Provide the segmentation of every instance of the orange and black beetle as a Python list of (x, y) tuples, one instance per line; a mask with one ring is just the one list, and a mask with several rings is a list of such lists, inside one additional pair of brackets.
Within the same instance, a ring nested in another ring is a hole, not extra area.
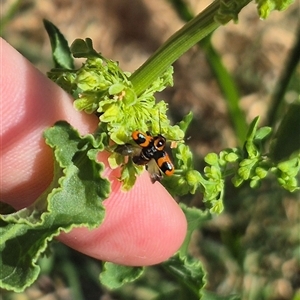
[(116, 151), (123, 155), (130, 155), (134, 163), (138, 165), (145, 165), (150, 174), (151, 179), (153, 183), (156, 181), (160, 181), (162, 177), (162, 173), (170, 177), (174, 172), (174, 166), (170, 159), (168, 154), (164, 150), (166, 143), (166, 139), (160, 134), (156, 136), (152, 136), (147, 130), (146, 134), (142, 132), (137, 130), (132, 133), (132, 138), (139, 147), (137, 148), (132, 145), (128, 144), (118, 147)]

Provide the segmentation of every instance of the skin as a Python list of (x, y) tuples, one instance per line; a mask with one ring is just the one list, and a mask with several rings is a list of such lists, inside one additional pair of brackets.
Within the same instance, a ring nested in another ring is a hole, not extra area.
[[(43, 131), (59, 120), (66, 120), (82, 134), (93, 132), (97, 125), (98, 120), (95, 116), (74, 111), (71, 97), (41, 73), (5, 41), (0, 38), (0, 101), (1, 105), (0, 116), (0, 163), (0, 185), (1, 201), (8, 203), (18, 210), (32, 204), (36, 199), (50, 183), (53, 175), (53, 161), (52, 150), (46, 145), (42, 136)], [(109, 198), (104, 201), (106, 216), (104, 221), (99, 228), (90, 231), (85, 228), (74, 229), (68, 234), (63, 233), (57, 238), (62, 242), (77, 250), (95, 258), (120, 264), (136, 266), (157, 264), (169, 258), (179, 249), (185, 237), (187, 226), (185, 216), (176, 202), (159, 183), (152, 184), (146, 171), (138, 179), (133, 189), (127, 193), (120, 191), (120, 184), (117, 179), (118, 171), (107, 168), (104, 175), (112, 182), (112, 192)], [(107, 165), (107, 155), (102, 153), (98, 158)]]

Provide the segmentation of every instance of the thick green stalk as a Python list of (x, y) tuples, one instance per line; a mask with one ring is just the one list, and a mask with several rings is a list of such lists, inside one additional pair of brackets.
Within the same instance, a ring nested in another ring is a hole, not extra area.
[[(237, 87), (232, 77), (223, 64), (220, 56), (214, 48), (211, 42), (210, 35), (205, 38), (201, 40), (198, 44), (205, 52), (208, 62), (213, 72), (215, 73), (216, 79), (224, 96), (227, 105), (228, 111), (236, 133), (237, 139), (241, 145), (245, 140), (247, 129), (248, 128), (244, 113), (241, 109), (239, 103), (240, 99)], [(177, 13), (183, 20), (187, 22), (191, 20), (194, 16), (189, 10), (184, 0), (169, 0), (173, 6)]]
[(237, 12), (243, 7), (248, 4), (251, 0), (222, 0), (224, 1), (215, 1), (168, 39), (144, 64), (132, 74), (130, 79), (133, 85), (135, 92), (139, 95), (158, 77), (183, 54), (198, 42), (218, 27), (221, 24), (215, 20), (215, 17), (219, 11), (222, 2), (223, 7), (223, 11), (226, 11), (223, 22), (227, 22), (237, 15), (233, 12), (229, 13), (232, 8)]

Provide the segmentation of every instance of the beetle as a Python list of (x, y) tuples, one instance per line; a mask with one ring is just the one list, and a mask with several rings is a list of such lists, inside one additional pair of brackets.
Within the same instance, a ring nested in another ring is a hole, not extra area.
[(116, 151), (123, 155), (130, 155), (134, 163), (138, 165), (144, 165), (150, 174), (151, 181), (154, 183), (156, 181), (160, 181), (162, 177), (162, 173), (170, 177), (174, 172), (174, 166), (168, 154), (164, 149), (166, 144), (166, 140), (160, 133), (156, 136), (152, 136), (150, 132), (143, 133), (142, 131), (137, 130), (132, 132), (132, 137), (133, 141), (139, 146), (138, 148), (131, 144), (127, 144), (117, 147)]

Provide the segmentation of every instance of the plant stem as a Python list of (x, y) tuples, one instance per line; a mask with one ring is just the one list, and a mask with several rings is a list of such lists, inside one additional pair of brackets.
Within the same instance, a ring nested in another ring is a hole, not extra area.
[[(241, 109), (239, 105), (239, 101), (240, 99), (238, 90), (236, 85), (232, 77), (223, 64), (220, 56), (214, 48), (211, 42), (211, 34), (198, 43), (202, 50), (204, 50), (206, 55), (207, 60), (213, 72), (215, 73), (216, 79), (224, 96), (226, 102), (229, 115), (235, 131), (238, 142), (241, 144), (243, 143), (246, 137), (247, 129), (248, 128), (244, 113)], [(170, 1), (177, 13), (183, 20), (187, 22), (191, 20), (194, 16), (189, 10), (187, 6), (183, 0), (170, 0)]]
[(219, 3), (215, 2), (208, 7), (200, 14), (195, 18), (189, 22), (167, 40), (144, 64), (132, 74), (130, 79), (137, 94), (141, 93), (174, 62), (184, 53), (204, 37), (219, 26), (214, 20), (213, 18), (219, 7)]
[[(221, 6), (221, 2), (226, 2), (226, 6), (232, 5), (239, 6), (239, 8), (234, 10), (238, 11), (250, 2), (250, 0), (239, 1), (235, 0), (225, 0), (221, 1), (215, 1), (212, 3), (198, 15), (184, 26), (167, 40), (143, 65), (134, 72), (130, 78), (137, 96), (140, 94), (171, 65), (184, 53), (206, 36), (214, 30), (221, 24), (214, 20)], [(234, 17), (234, 13), (225, 16), (226, 21), (228, 21)]]

